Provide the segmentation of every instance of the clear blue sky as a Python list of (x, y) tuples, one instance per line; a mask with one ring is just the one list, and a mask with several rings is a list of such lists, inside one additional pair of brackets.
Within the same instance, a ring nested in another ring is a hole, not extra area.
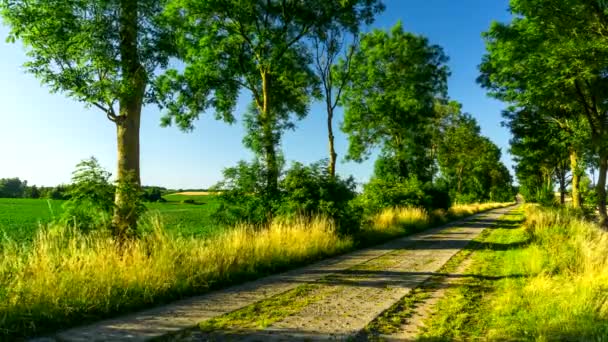
[[(18, 177), (36, 185), (53, 185), (69, 182), (72, 170), (78, 161), (92, 155), (96, 156), (104, 167), (114, 172), (116, 158), (115, 127), (97, 109), (87, 109), (81, 104), (58, 94), (51, 94), (31, 75), (25, 74), (21, 66), (26, 59), (24, 49), (18, 44), (5, 43), (8, 28), (0, 25), (0, 108), (2, 119), (0, 127), (0, 177)], [(500, 126), (502, 104), (486, 97), (485, 91), (476, 84), (477, 68), (485, 49), (480, 32), (487, 30), (492, 20), (509, 21), (508, 0), (385, 0), (386, 11), (378, 17), (372, 28), (388, 29), (401, 19), (406, 30), (427, 36), (433, 43), (441, 45), (450, 57), (449, 66), (452, 72), (449, 82), (449, 96), (462, 103), (465, 111), (470, 112), (479, 122), (483, 134), (491, 138), (503, 150), (503, 160), (510, 170), (512, 163), (507, 153), (509, 132)], [(156, 106), (144, 108), (141, 132), (141, 152), (142, 182), (146, 185), (158, 185), (174, 188), (198, 188), (210, 186), (220, 179), (222, 169), (236, 164), (238, 160), (251, 158), (251, 154), (242, 145), (244, 130), (240, 121), (231, 126), (215, 120), (209, 115), (202, 115), (193, 133), (182, 133), (176, 127), (159, 128), (160, 112)], [(297, 124), (297, 130), (285, 133), (282, 148), (288, 161), (312, 162), (327, 157), (326, 129), (324, 121), (325, 109), (319, 104), (313, 104), (308, 117)], [(367, 181), (373, 170), (373, 160), (360, 164), (343, 162), (340, 157), (338, 172), (344, 175), (354, 175), (359, 182)], [(341, 157), (347, 148), (346, 137), (340, 131), (336, 137), (336, 148)], [(246, 104), (244, 99), (237, 109), (237, 117)]]

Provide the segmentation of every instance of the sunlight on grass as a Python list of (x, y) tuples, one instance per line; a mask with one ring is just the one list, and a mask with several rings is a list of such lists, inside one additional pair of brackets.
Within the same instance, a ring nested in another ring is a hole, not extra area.
[(428, 322), (422, 338), (447, 339), (534, 340), (538, 341), (561, 340), (583, 341), (600, 340), (608, 335), (608, 234), (593, 224), (582, 219), (577, 212), (566, 209), (549, 209), (528, 205), (525, 210), (526, 222), (520, 227), (497, 226), (483, 243), (485, 247), (473, 254), (473, 264), (468, 273), (475, 274), (462, 285), (449, 290), (444, 299), (438, 304), (435, 315)]
[(456, 205), (452, 207), (447, 211), (439, 209), (433, 211), (429, 214), (425, 209), (412, 207), (387, 208), (371, 218), (371, 223), (365, 226), (360, 234), (360, 239), (379, 239), (379, 237), (387, 238), (394, 237), (417, 231), (439, 224), (469, 216), (487, 210), (509, 206), (514, 203), (476, 203), (465, 205)]
[(0, 319), (3, 323), (0, 328), (0, 335), (17, 332), (33, 332), (38, 327), (30, 326), (31, 322), (44, 324), (46, 328), (87, 317), (104, 316), (110, 313), (131, 309), (155, 302), (201, 292), (219, 283), (227, 283), (282, 269), (294, 264), (300, 264), (351, 249), (352, 239), (338, 237), (331, 222), (321, 218), (309, 220), (297, 220), (288, 224), (277, 222), (261, 229), (242, 225), (210, 239), (179, 238), (166, 233), (158, 219), (152, 221), (153, 232), (139, 240), (129, 241), (120, 252), (112, 238), (103, 234), (86, 235), (58, 227), (40, 231), (30, 249), (23, 250), (13, 244), (5, 244), (0, 250)]

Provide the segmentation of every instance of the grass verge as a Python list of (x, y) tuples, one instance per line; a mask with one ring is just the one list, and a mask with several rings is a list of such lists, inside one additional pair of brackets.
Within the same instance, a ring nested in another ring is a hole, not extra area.
[[(527, 206), (525, 210), (526, 222), (522, 225), (497, 226), (480, 244), (472, 257), (472, 265), (468, 271), (471, 275), (455, 287), (448, 289), (445, 296), (437, 304), (434, 315), (427, 320), (420, 340), (471, 340), (478, 339), (501, 340), (527, 340), (542, 341), (561, 340), (576, 341), (605, 340), (608, 335), (608, 256), (608, 234), (570, 211)], [(525, 215), (522, 209), (512, 214), (511, 221), (516, 222)]]

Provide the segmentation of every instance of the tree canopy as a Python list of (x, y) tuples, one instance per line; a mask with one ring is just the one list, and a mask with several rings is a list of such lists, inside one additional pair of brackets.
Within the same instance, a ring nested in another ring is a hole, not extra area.
[(375, 147), (379, 147), (384, 156), (395, 159), (399, 169), (398, 174), (403, 178), (415, 176), (422, 180), (431, 179), (430, 160), (428, 150), (431, 134), (430, 127), (435, 116), (434, 103), (436, 99), (446, 97), (449, 70), (445, 63), (449, 60), (440, 46), (429, 43), (427, 38), (403, 31), (403, 26), (399, 23), (388, 32), (378, 30), (362, 35), (359, 50), (353, 55), (350, 79), (344, 89), (342, 102), (345, 108), (344, 121), (342, 128), (349, 136), (348, 159), (359, 161), (366, 159)]

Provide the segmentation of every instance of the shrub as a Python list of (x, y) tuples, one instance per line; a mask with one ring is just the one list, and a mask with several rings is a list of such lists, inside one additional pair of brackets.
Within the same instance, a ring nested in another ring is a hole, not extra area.
[(114, 191), (113, 187), (109, 181), (111, 174), (102, 168), (96, 158), (92, 157), (91, 158), (80, 162), (73, 173), (72, 181), (73, 183), (69, 190), (68, 195), (70, 198), (64, 205), (64, 211), (59, 219), (61, 223), (84, 231), (88, 231), (99, 228), (109, 228), (111, 213), (114, 207), (113, 199), (114, 195)]
[(250, 163), (241, 160), (236, 167), (228, 168), (223, 171), (224, 179), (215, 186), (213, 190), (222, 190), (217, 199), (218, 204), (215, 210), (211, 213), (211, 217), (219, 224), (226, 225), (233, 225), (241, 222), (245, 222), (253, 224), (261, 224), (270, 220), (275, 201), (264, 193), (265, 187), (263, 181), (265, 178), (265, 171), (262, 165), (257, 161)]
[(216, 185), (215, 189), (223, 189), (218, 198), (218, 205), (212, 216), (218, 224), (231, 225), (240, 222), (245, 222), (255, 224), (263, 224), (268, 221), (274, 216), (280, 216), (287, 219), (298, 216), (310, 216), (322, 215), (334, 220), (340, 233), (350, 233), (359, 229), (362, 214), (362, 210), (359, 206), (350, 203), (356, 196), (354, 179), (350, 178), (330, 177), (325, 167), (327, 162), (323, 160), (308, 166), (295, 162), (290, 169), (285, 172), (279, 183), (279, 193), (270, 195), (265, 193), (265, 170), (263, 165), (256, 161), (249, 163), (242, 161), (235, 167), (224, 170), (224, 180)]
[(337, 225), (340, 233), (353, 233), (359, 229), (362, 215), (361, 209), (350, 202), (357, 196), (355, 191), (356, 185), (353, 178), (342, 179), (338, 176), (331, 177), (326, 169), (327, 161), (323, 160), (306, 166), (300, 163), (294, 163), (280, 183), (281, 195), (276, 212), (278, 215), (285, 216), (303, 215), (307, 216), (322, 215), (333, 219)]
[(143, 192), (142, 197), (144, 201), (151, 202), (160, 202), (164, 201), (161, 190), (159, 187), (145, 187), (144, 189), (143, 187)]
[(428, 210), (449, 208), (451, 202), (448, 192), (440, 187), (432, 185), (431, 183), (424, 184), (415, 178), (410, 178), (402, 181), (387, 180), (373, 177), (368, 184), (364, 185), (363, 199), (362, 200), (369, 214), (373, 214), (385, 208), (398, 207), (422, 207)]

